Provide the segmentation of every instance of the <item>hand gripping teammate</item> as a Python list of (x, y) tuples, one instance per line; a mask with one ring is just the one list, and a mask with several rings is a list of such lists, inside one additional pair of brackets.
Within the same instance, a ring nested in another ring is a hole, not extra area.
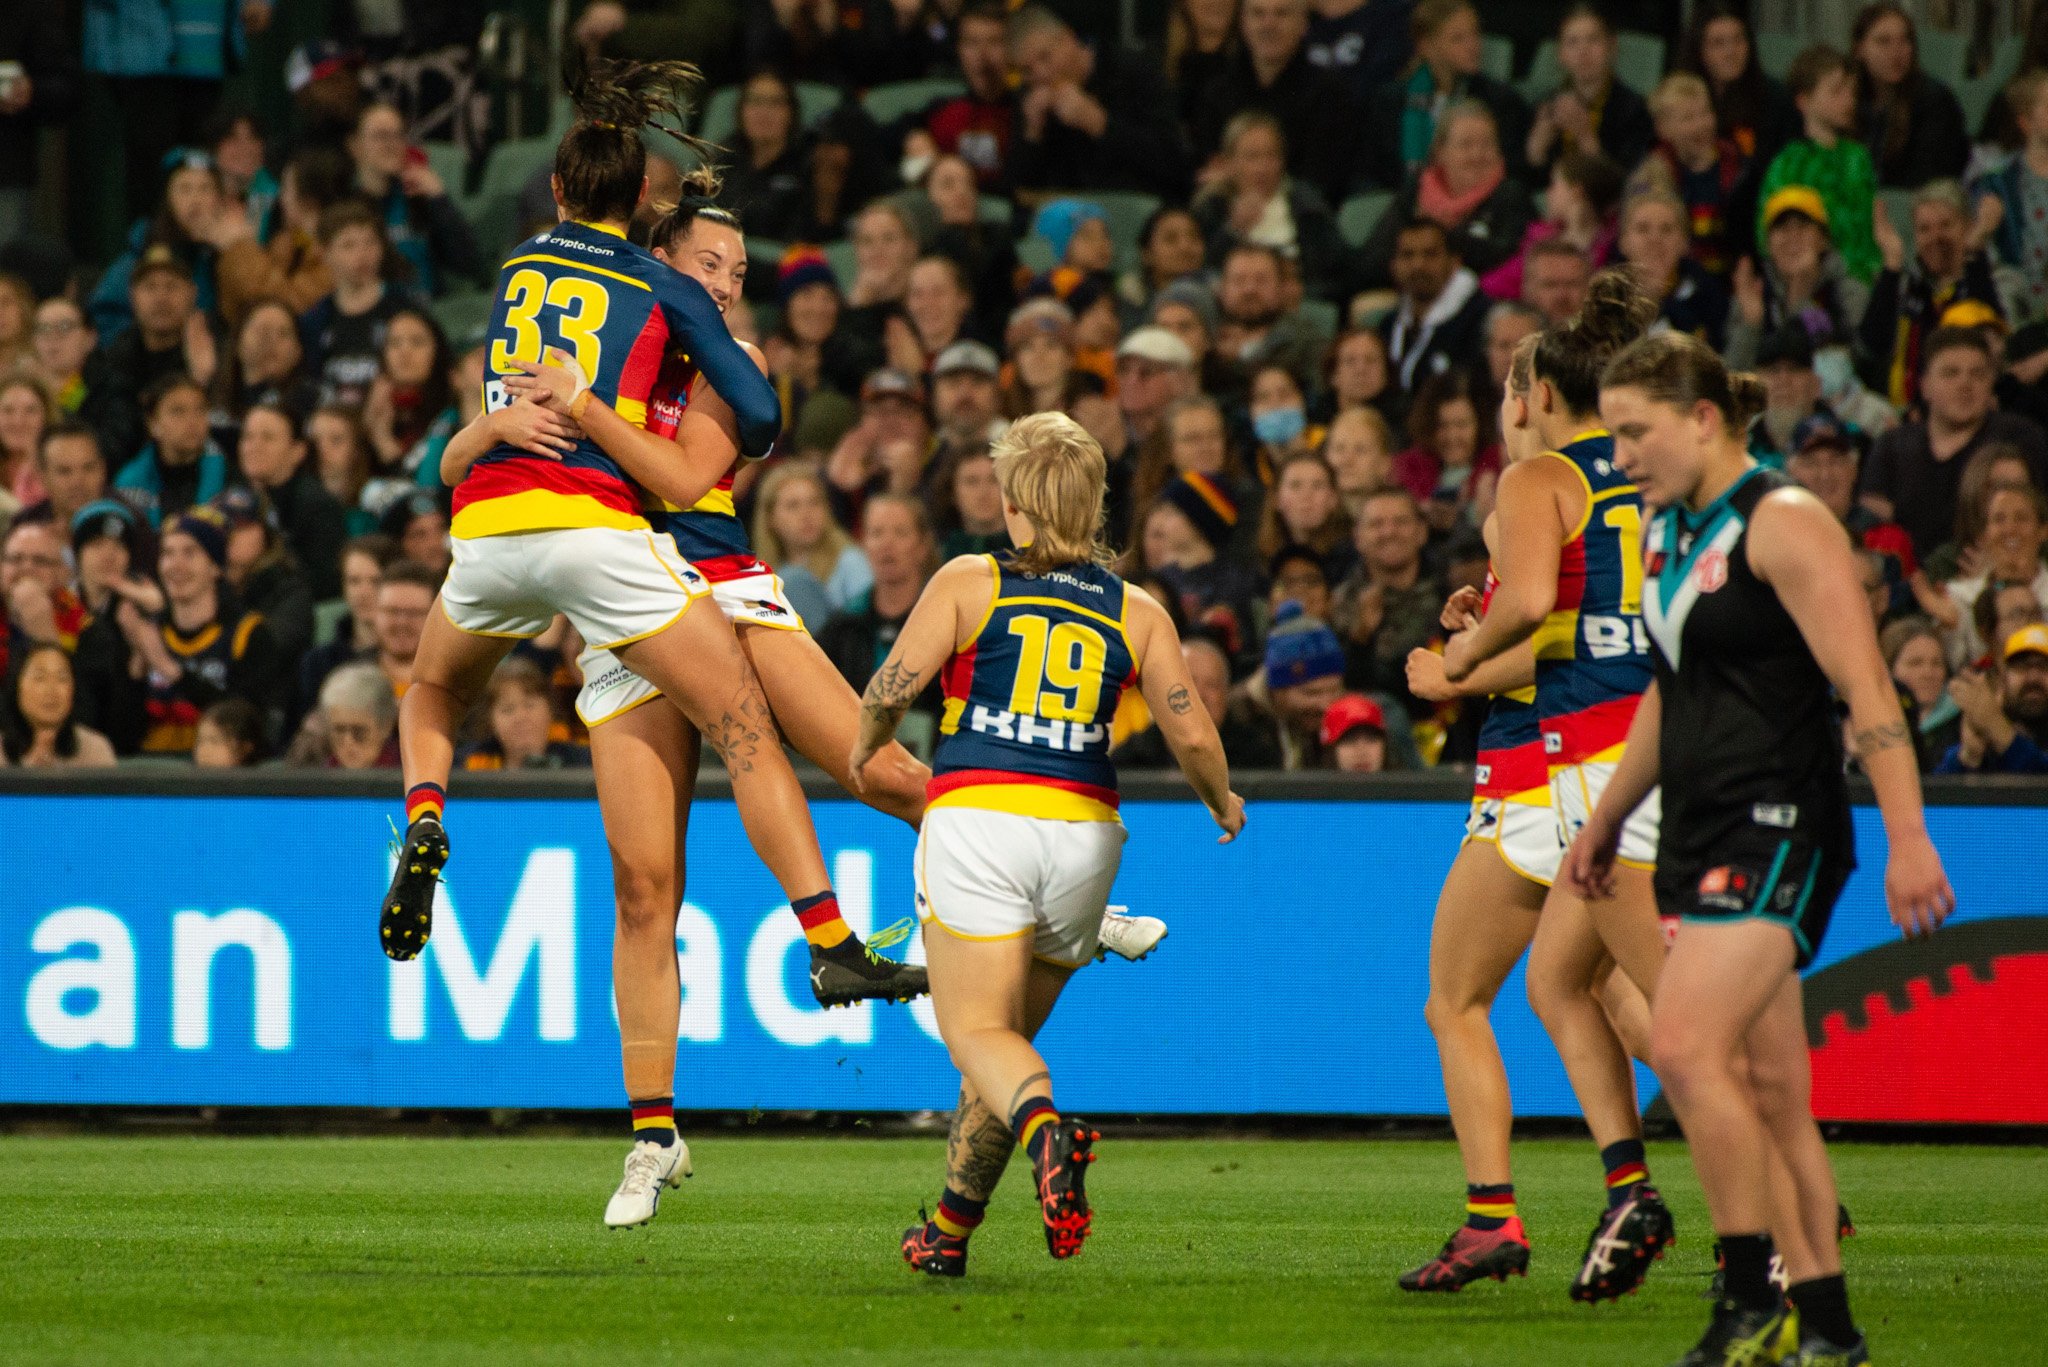
[[(761, 694), (722, 614), (689, 609), (708, 594), (704, 581), (643, 518), (634, 481), (682, 501), (703, 495), (672, 483), (674, 444), (654, 438), (615, 459), (586, 437), (557, 460), (501, 445), (479, 460), (455, 493), (452, 570), (425, 628), (400, 720), (410, 824), (380, 916), (384, 952), (397, 960), (418, 956), (428, 939), (435, 886), (449, 850), (441, 815), (455, 729), (514, 640), (537, 636), (561, 612), (584, 640), (604, 646), (657, 685), (710, 741), (728, 768), (749, 839), (797, 910), (838, 914), (809, 813)], [(695, 76), (686, 64), (599, 63), (567, 72), (580, 117), (558, 148), (553, 184), (562, 222), (520, 246), (501, 273), (486, 387), (486, 408), (505, 406), (504, 379), (551, 344), (574, 356), (593, 387), (570, 401), (599, 395), (628, 423), (640, 417), (669, 347), (685, 348), (724, 401), (725, 438), (747, 456), (763, 455), (778, 434), (780, 406), (754, 361), (732, 340), (706, 291), (624, 240), (624, 228), (647, 191), (639, 129), (660, 112), (680, 116), (673, 87)], [(665, 1150), (661, 1182), (689, 1169), (667, 1097), (649, 1097), (635, 1126)], [(673, 1015), (644, 1040), (625, 1027), (630, 1090), (636, 1045), (656, 1075), (673, 1073)], [(647, 889), (627, 887), (620, 902), (641, 905)]]
[[(1485, 618), (1444, 647), (1444, 673), (1453, 683), (1514, 646), (1534, 640), (1537, 710), (1560, 849), (1568, 844), (1611, 775), (1651, 669), (1639, 617), (1639, 499), (1612, 459), (1612, 438), (1598, 424), (1598, 378), (1605, 361), (1642, 334), (1656, 308), (1619, 270), (1597, 274), (1577, 319), (1541, 334), (1532, 362), (1528, 410), (1544, 452), (1505, 471), (1497, 494), (1499, 584)], [(1629, 1053), (1598, 993), (1616, 963), (1646, 999), (1654, 995), (1664, 944), (1648, 877), (1655, 850), (1655, 798), (1631, 821), (1614, 898), (1588, 902), (1555, 883), (1545, 899), (1530, 954), (1528, 994), (1564, 1062), (1606, 1170), (1606, 1208), (1596, 1221), (1569, 1293), (1579, 1301), (1610, 1299), (1635, 1289), (1675, 1236), (1670, 1214), (1649, 1177)]]
[[(1526, 641), (1481, 664), (1460, 684), (1447, 681), (1441, 654), (1419, 647), (1408, 658), (1411, 691), (1432, 700), (1493, 697), (1482, 729), (1468, 831), (1439, 897), (1432, 929), (1427, 1017), (1439, 1049), (1447, 1100), (1466, 1171), (1466, 1220), (1435, 1257), (1399, 1278), (1403, 1290), (1452, 1292), (1477, 1279), (1525, 1275), (1529, 1257), (1528, 1236), (1517, 1214), (1509, 1153), (1513, 1115), (1507, 1075), (1490, 1022), (1490, 1010), (1500, 987), (1537, 932), (1540, 913), (1563, 853), (1550, 803), (1548, 772), (1535, 707), (1534, 651)], [(1508, 463), (1514, 466), (1543, 453), (1530, 413), (1531, 366), (1538, 338), (1531, 336), (1516, 349), (1503, 395), (1500, 430)], [(1640, 1037), (1647, 1038), (1647, 1007), (1631, 983), (1609, 966), (1600, 989), (1610, 1015), (1624, 1015)], [(1445, 604), (1441, 624), (1452, 633), (1474, 629), (1490, 604), (1498, 582), (1490, 570), (1484, 595), (1462, 589)], [(1484, 531), (1490, 549), (1497, 543), (1497, 519), (1489, 516)]]
[(913, 701), (936, 676), (947, 697), (928, 809), (915, 855), (917, 893), (939, 1030), (963, 1078), (937, 1217), (905, 1231), (903, 1259), (933, 1276), (963, 1275), (969, 1235), (979, 1224), (1015, 1143), (1031, 1157), (1049, 1251), (1057, 1259), (1078, 1253), (1091, 1225), (1084, 1180), (1096, 1134), (1055, 1108), (1050, 1072), (1031, 1042), (1075, 969), (1090, 960), (1126, 834), (1117, 812), (1116, 774), (1107, 757), (1109, 726), (1124, 688), (1140, 687), (1190, 782), (1230, 842), (1246, 820), (1213, 725), (1193, 696), (1173, 626), (1162, 607), (1106, 570), (1099, 536), (1107, 468), (1100, 447), (1072, 418), (1052, 411), (1019, 419), (993, 448), (1014, 555), (956, 558), (933, 577), (864, 697), (859, 737), (846, 763), (855, 791)]
[[(1656, 512), (1646, 539), (1644, 615), (1654, 646), (1656, 677), (1633, 720), (1624, 757), (1566, 857), (1565, 878), (1588, 898), (1609, 890), (1630, 814), (1661, 779), (1664, 796), (1654, 884), (1661, 910), (1682, 920), (1651, 1010), (1654, 1064), (1685, 1130), (1725, 1256), (1725, 1285), (1706, 1332), (1682, 1365), (1797, 1363), (1804, 1367), (1849, 1367), (1869, 1360), (1849, 1311), (1836, 1234), (1840, 1216), (1833, 1175), (1810, 1106), (1810, 1069), (1798, 972), (1812, 962), (1855, 856), (1835, 697), (1847, 703), (1855, 749), (1876, 791), (1891, 850), (1884, 884), (1892, 919), (1910, 938), (1932, 933), (1953, 909), (1955, 897), (1925, 828), (1914, 748), (1874, 634), (1852, 549), (1830, 511), (1780, 473), (1759, 468), (1747, 454), (1744, 431), (1764, 399), (1754, 376), (1729, 374), (1715, 354), (1690, 336), (1651, 337), (1626, 349), (1605, 370), (1600, 409), (1616, 439), (1616, 458)], [(1797, 1224), (1804, 1238), (1777, 1240), (1791, 1282), (1788, 1309), (1768, 1285), (1769, 1232)], [(1778, 1198), (1768, 1168), (1774, 1151), (1790, 1168), (1793, 1198)]]

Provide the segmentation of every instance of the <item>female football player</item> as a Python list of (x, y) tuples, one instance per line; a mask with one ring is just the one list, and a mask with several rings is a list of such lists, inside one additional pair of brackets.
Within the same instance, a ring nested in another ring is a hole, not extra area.
[[(1706, 1333), (1683, 1363), (1864, 1364), (1868, 1350), (1850, 1315), (1837, 1242), (1838, 1202), (1830, 1165), (1811, 1111), (1809, 1058), (1798, 974), (1817, 953), (1834, 901), (1856, 861), (1835, 698), (1847, 703), (1854, 748), (1875, 790), (1891, 848), (1885, 886), (1892, 919), (1909, 937), (1932, 933), (1953, 908), (1955, 898), (1924, 824), (1914, 747), (1880, 653), (1853, 552), (1831, 511), (1780, 473), (1760, 468), (1747, 453), (1745, 430), (1765, 401), (1756, 377), (1731, 373), (1702, 342), (1675, 333), (1641, 340), (1607, 366), (1599, 400), (1621, 467), (1653, 509), (1642, 591), (1657, 675), (1633, 718), (1624, 755), (1568, 853), (1565, 880), (1589, 899), (1610, 893), (1630, 816), (1661, 780), (1664, 796), (1654, 878), (1660, 909), (1682, 920), (1652, 1004), (1653, 1062), (1687, 1134), (1725, 1257), (1725, 1284)], [(1790, 1283), (1788, 1312), (1768, 1283), (1769, 1231), (1790, 1219), (1804, 1237), (1777, 1241)], [(1791, 1171), (1795, 1209), (1785, 1212), (1768, 1173), (1774, 1149)]]
[(1055, 1108), (1051, 1075), (1031, 1042), (1075, 968), (1091, 959), (1125, 837), (1109, 748), (1110, 723), (1124, 688), (1138, 686), (1196, 791), (1229, 843), (1245, 824), (1214, 725), (1195, 697), (1166, 610), (1103, 568), (1110, 556), (1100, 540), (1107, 466), (1099, 444), (1067, 415), (1051, 411), (1019, 419), (993, 448), (1014, 555), (959, 557), (934, 576), (864, 696), (859, 734), (846, 765), (856, 791), (910, 705), (937, 678), (947, 698), (928, 807), (914, 862), (938, 1029), (964, 1076), (956, 1132), (937, 1218), (905, 1231), (904, 1260), (932, 1275), (962, 1275), (969, 1236), (980, 1221), (1013, 1140), (1032, 1160), (1048, 1247), (1055, 1259), (1077, 1253), (1091, 1228), (1084, 1179), (1096, 1134)]

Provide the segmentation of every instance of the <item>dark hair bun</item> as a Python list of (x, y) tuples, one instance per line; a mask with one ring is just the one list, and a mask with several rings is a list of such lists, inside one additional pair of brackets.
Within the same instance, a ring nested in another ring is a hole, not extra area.
[(1571, 328), (1574, 338), (1593, 360), (1603, 363), (1642, 336), (1659, 311), (1657, 303), (1641, 290), (1631, 272), (1624, 268), (1607, 268), (1595, 274), (1589, 282), (1586, 298)]

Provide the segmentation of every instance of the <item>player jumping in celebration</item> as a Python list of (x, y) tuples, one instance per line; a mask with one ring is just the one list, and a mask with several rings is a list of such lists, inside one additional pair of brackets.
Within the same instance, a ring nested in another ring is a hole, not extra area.
[(1158, 604), (1102, 567), (1109, 557), (1099, 538), (1107, 468), (1100, 446), (1072, 418), (1052, 411), (1019, 419), (993, 447), (1014, 554), (955, 558), (931, 580), (863, 699), (859, 736), (846, 765), (855, 790), (910, 706), (934, 677), (942, 681), (946, 702), (928, 808), (914, 860), (937, 1026), (963, 1078), (938, 1216), (904, 1233), (902, 1257), (930, 1275), (962, 1276), (968, 1245), (1015, 1143), (1031, 1156), (1049, 1251), (1057, 1259), (1079, 1252), (1092, 1220), (1083, 1182), (1096, 1135), (1055, 1108), (1050, 1072), (1031, 1042), (1075, 969), (1091, 959), (1126, 834), (1119, 817), (1115, 770), (1108, 760), (1109, 724), (1124, 688), (1138, 686), (1183, 769), (1229, 843), (1245, 823), (1215, 728), (1195, 698), (1171, 620)]
[[(551, 457), (503, 443), (479, 459), (455, 492), (452, 569), (423, 635), (401, 718), (409, 826), (380, 921), (383, 948), (395, 960), (416, 957), (429, 937), (434, 890), (449, 848), (441, 817), (454, 731), (513, 642), (538, 635), (562, 612), (584, 640), (607, 648), (650, 680), (710, 739), (732, 776), (735, 799), (750, 840), (802, 919), (827, 923), (840, 917), (802, 792), (730, 627), (719, 612), (690, 610), (709, 594), (704, 579), (641, 516), (640, 487), (687, 507), (713, 482), (681, 479), (675, 443), (638, 431), (662, 361), (672, 347), (686, 351), (721, 402), (691, 416), (694, 426), (749, 457), (766, 454), (779, 429), (779, 404), (759, 367), (733, 340), (707, 291), (625, 240), (624, 228), (647, 191), (640, 131), (660, 112), (681, 118), (674, 88), (695, 76), (685, 64), (597, 63), (567, 72), (579, 118), (558, 147), (552, 183), (562, 222), (520, 246), (502, 271), (491, 335), (486, 408), (506, 407), (504, 380), (552, 346), (575, 358), (590, 387), (566, 396), (569, 414), (580, 417), (595, 397), (609, 400), (603, 413), (634, 433), (613, 443), (616, 457), (585, 435)], [(665, 1096), (636, 1107), (636, 1127), (665, 1150), (663, 1181), (690, 1170)], [(624, 1024), (629, 1059), (636, 1043), (673, 1066), (674, 1012), (646, 1041)], [(620, 904), (640, 903), (646, 890), (626, 887)], [(599, 783), (611, 782), (598, 755)]]
[[(1493, 697), (1482, 729), (1468, 832), (1443, 886), (1432, 927), (1427, 1019), (1438, 1044), (1449, 1109), (1467, 1174), (1466, 1220), (1435, 1257), (1399, 1278), (1406, 1291), (1454, 1291), (1474, 1280), (1526, 1273), (1530, 1245), (1515, 1206), (1509, 1151), (1513, 1116), (1508, 1078), (1488, 1016), (1499, 989), (1533, 938), (1563, 852), (1550, 802), (1548, 771), (1536, 712), (1534, 652), (1526, 641), (1479, 665), (1458, 685), (1445, 679), (1442, 655), (1421, 647), (1410, 653), (1407, 670), (1412, 692), (1429, 700)], [(1511, 466), (1543, 453), (1529, 405), (1535, 336), (1517, 346), (1504, 390), (1500, 432), (1507, 461)], [(1443, 625), (1449, 632), (1470, 631), (1488, 608), (1498, 582), (1490, 570), (1484, 595), (1463, 588), (1444, 606)], [(1610, 1014), (1625, 1016), (1646, 1038), (1646, 1004), (1627, 979), (1608, 970), (1601, 990)], [(1490, 549), (1497, 539), (1497, 518), (1488, 517), (1484, 531)]]
[[(1578, 317), (1541, 335), (1533, 359), (1529, 407), (1545, 454), (1504, 471), (1497, 495), (1499, 584), (1484, 619), (1444, 647), (1444, 672), (1456, 683), (1482, 663), (1534, 638), (1536, 703), (1560, 848), (1568, 845), (1611, 775), (1651, 668), (1640, 620), (1640, 504), (1633, 487), (1612, 461), (1612, 437), (1598, 425), (1598, 381), (1605, 362), (1644, 332), (1656, 309), (1623, 270), (1597, 274)], [(1671, 1216), (1649, 1177), (1629, 1055), (1596, 991), (1616, 963), (1647, 999), (1653, 996), (1664, 943), (1648, 878), (1655, 851), (1655, 800), (1631, 820), (1615, 899), (1589, 904), (1555, 885), (1545, 900), (1529, 961), (1529, 995), (1563, 1060), (1606, 1169), (1607, 1208), (1597, 1220), (1569, 1292), (1583, 1302), (1617, 1297), (1636, 1288), (1675, 1236)]]
[[(1925, 828), (1913, 742), (1880, 653), (1853, 552), (1831, 511), (1780, 473), (1757, 467), (1743, 433), (1765, 399), (1754, 376), (1730, 374), (1713, 351), (1689, 336), (1663, 335), (1633, 344), (1606, 368), (1600, 402), (1621, 465), (1653, 508), (1644, 569), (1644, 617), (1653, 641), (1656, 676), (1633, 720), (1624, 757), (1567, 855), (1565, 878), (1585, 896), (1600, 897), (1612, 886), (1630, 815), (1661, 780), (1664, 797), (1654, 882), (1661, 909), (1682, 919), (1652, 1006), (1654, 1065), (1685, 1131), (1725, 1255), (1725, 1284), (1708, 1329), (1682, 1365), (1797, 1363), (1804, 1367), (1851, 1367), (1869, 1359), (1850, 1314), (1837, 1239), (1839, 1215), (1834, 1178), (1811, 1110), (1810, 1065), (1798, 974), (1816, 955), (1835, 900), (1856, 861), (1835, 697), (1846, 702), (1855, 751), (1876, 792), (1891, 850), (1884, 884), (1892, 919), (1909, 937), (1931, 933), (1953, 909), (1954, 895)], [(1787, 1309), (1767, 1280), (1771, 1229), (1798, 1227), (1804, 1238), (1778, 1241), (1791, 1284)], [(1773, 1149), (1790, 1168), (1795, 1210), (1785, 1211), (1768, 1173)]]

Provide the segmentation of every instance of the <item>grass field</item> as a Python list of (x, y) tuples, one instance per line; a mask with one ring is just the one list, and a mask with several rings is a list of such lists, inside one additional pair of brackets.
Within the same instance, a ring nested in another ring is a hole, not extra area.
[[(1674, 1207), (1682, 1240), (1640, 1295), (1595, 1310), (1570, 1304), (1564, 1288), (1598, 1201), (1598, 1163), (1588, 1144), (1546, 1140), (1518, 1146), (1518, 1189), (1536, 1250), (1529, 1279), (1427, 1299), (1397, 1292), (1393, 1277), (1434, 1250), (1459, 1215), (1462, 1180), (1451, 1144), (1419, 1141), (1105, 1140), (1091, 1183), (1098, 1231), (1077, 1261), (1050, 1262), (1018, 1172), (995, 1201), (963, 1282), (932, 1282), (899, 1263), (896, 1238), (941, 1181), (938, 1139), (719, 1138), (694, 1144), (697, 1173), (645, 1230), (609, 1234), (598, 1222), (624, 1147), (602, 1139), (0, 1138), (0, 1362), (30, 1364), (342, 1363), (368, 1364), (902, 1361), (938, 1349), (937, 1361), (1038, 1361), (1664, 1364), (1679, 1355), (1703, 1326), (1710, 1240), (1698, 1188), (1681, 1146), (1653, 1145), (1651, 1167)], [(1854, 1303), (1880, 1363), (2038, 1362), (2048, 1334), (2048, 1156), (2036, 1149), (1844, 1146), (1835, 1150), (1843, 1191), (1863, 1232), (1846, 1247)]]

